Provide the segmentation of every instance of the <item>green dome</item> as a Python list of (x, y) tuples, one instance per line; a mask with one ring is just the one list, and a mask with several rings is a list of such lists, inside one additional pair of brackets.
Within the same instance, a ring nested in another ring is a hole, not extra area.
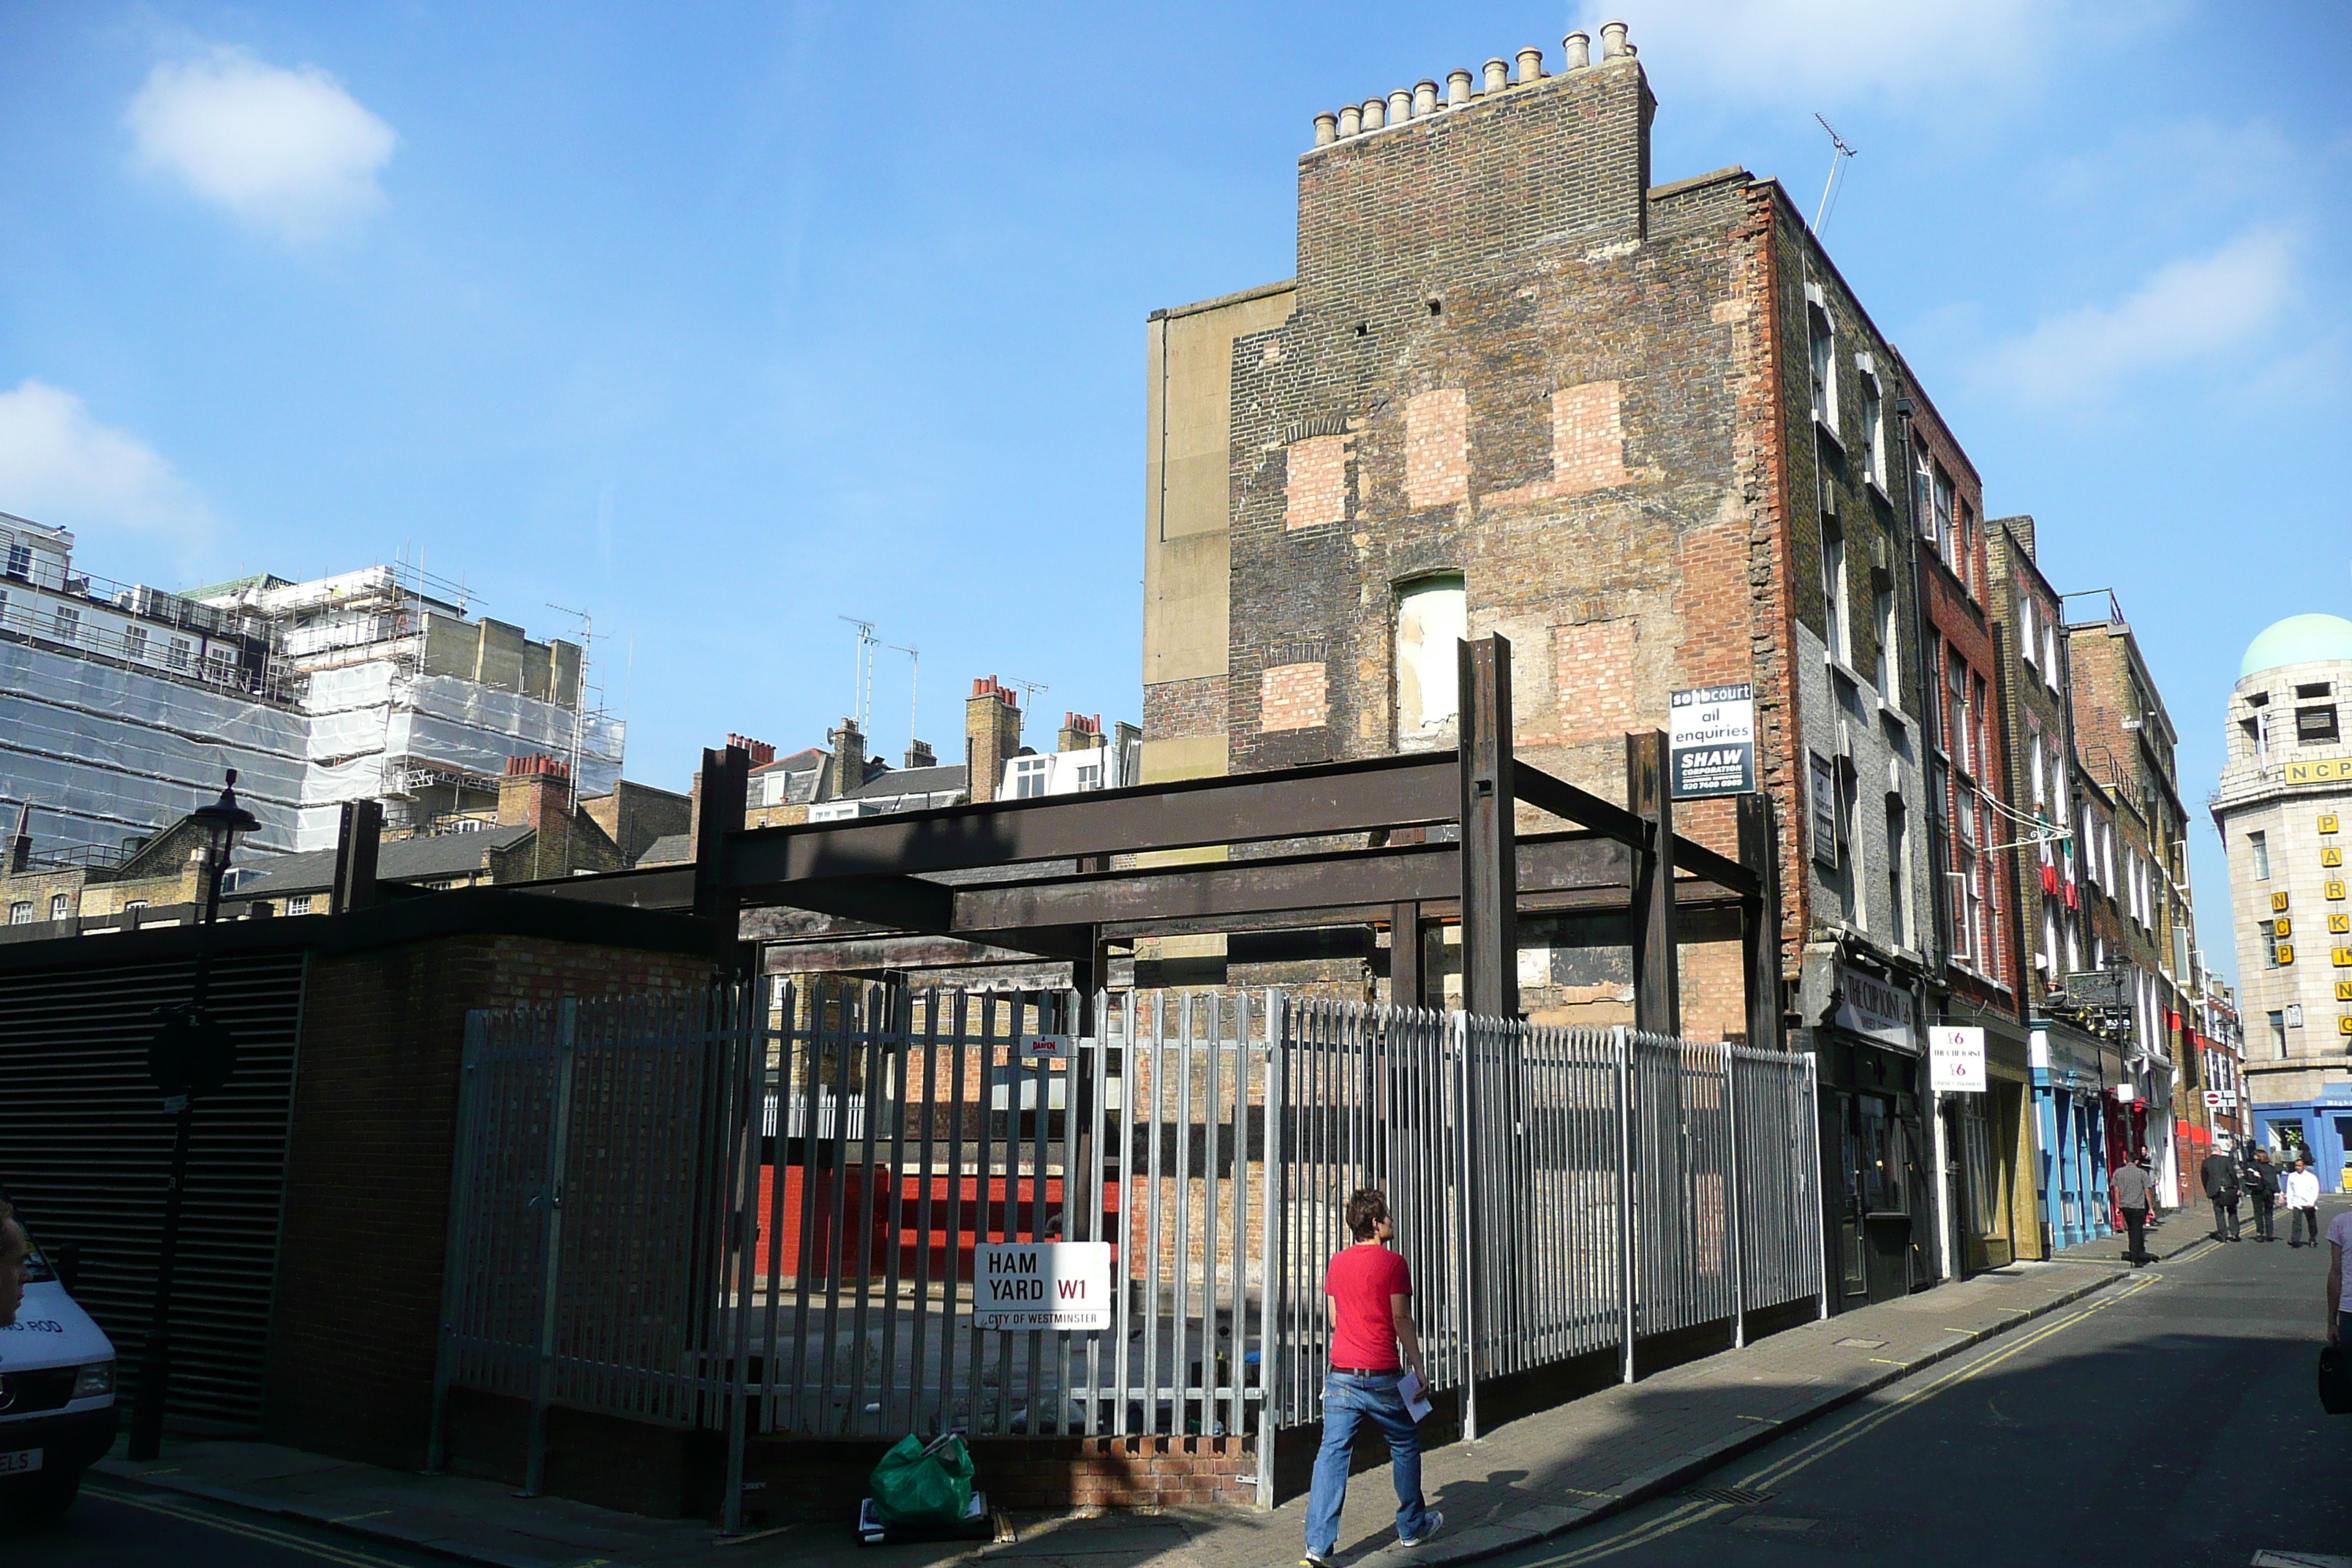
[(2241, 664), (2240, 679), (2284, 666), (2331, 660), (2352, 661), (2352, 621), (2332, 615), (2313, 613), (2289, 616), (2268, 627), (2251, 643)]

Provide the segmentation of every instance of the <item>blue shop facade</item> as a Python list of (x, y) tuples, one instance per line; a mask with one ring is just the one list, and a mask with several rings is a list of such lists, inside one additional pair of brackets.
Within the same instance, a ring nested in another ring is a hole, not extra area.
[(2052, 1247), (2063, 1247), (2112, 1234), (2116, 1227), (2108, 1194), (2108, 1173), (2119, 1158), (2118, 1137), (2127, 1135), (2120, 1121), (2125, 1103), (2116, 1100), (2116, 1085), (2126, 1085), (2120, 1047), (2056, 1018), (2036, 1017), (2029, 1021), (2029, 1065), (2040, 1148), (2038, 1184), (2043, 1222)]
[(2294, 1102), (2252, 1105), (2255, 1137), (2279, 1159), (2299, 1145), (2311, 1155), (2323, 1192), (2352, 1193), (2352, 1082), (2326, 1083), (2318, 1099)]

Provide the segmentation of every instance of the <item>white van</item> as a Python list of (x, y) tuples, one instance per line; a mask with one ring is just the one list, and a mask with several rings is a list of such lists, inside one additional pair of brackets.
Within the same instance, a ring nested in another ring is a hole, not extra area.
[(73, 1300), (37, 1242), (26, 1260), (27, 1276), (23, 1302), (13, 1323), (0, 1327), (0, 1522), (19, 1526), (46, 1523), (60, 1516), (74, 1500), (84, 1471), (112, 1447), (118, 1422), (115, 1396), (115, 1350), (108, 1337)]

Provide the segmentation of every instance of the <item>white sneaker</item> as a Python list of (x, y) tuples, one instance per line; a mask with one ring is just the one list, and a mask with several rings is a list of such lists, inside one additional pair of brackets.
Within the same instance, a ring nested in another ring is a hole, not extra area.
[(1416, 1547), (1425, 1542), (1441, 1531), (1444, 1521), (1444, 1516), (1441, 1510), (1429, 1510), (1424, 1529), (1419, 1535), (1410, 1538), (1400, 1535), (1398, 1544), (1402, 1547), (1410, 1548)]

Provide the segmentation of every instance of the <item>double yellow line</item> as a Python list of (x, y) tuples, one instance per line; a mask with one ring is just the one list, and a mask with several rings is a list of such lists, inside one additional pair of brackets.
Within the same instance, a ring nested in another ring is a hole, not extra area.
[(406, 1568), (395, 1560), (334, 1544), (325, 1543), (287, 1531), (212, 1512), (178, 1500), (85, 1482), (85, 1492), (108, 1502), (190, 1522), (232, 1535), (299, 1552), (348, 1568)]
[[(1996, 1352), (1902, 1391), (1881, 1408), (1806, 1445), (1738, 1480), (1734, 1485), (1746, 1489), (1771, 1489), (1800, 1471), (1895, 1417), (1910, 1406), (1989, 1370), (2153, 1286), (2163, 1277), (2150, 1270), (2113, 1291), (2103, 1291), (2087, 1304), (2037, 1329)], [(1528, 1563), (1528, 1568), (1572, 1568), (1633, 1549), (1734, 1510), (1737, 1505), (1708, 1500), (1695, 1500), (1620, 1534)], [(2201, 1247), (2173, 1260), (2183, 1263), (2203, 1254)]]

